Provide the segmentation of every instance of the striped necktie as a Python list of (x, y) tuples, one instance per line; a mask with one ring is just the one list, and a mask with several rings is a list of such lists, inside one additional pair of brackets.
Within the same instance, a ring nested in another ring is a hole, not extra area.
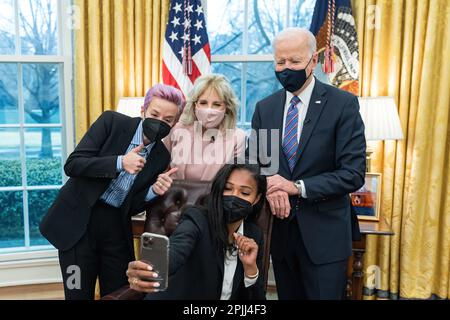
[(296, 156), (298, 144), (297, 134), (298, 128), (298, 111), (297, 104), (301, 101), (296, 95), (291, 99), (285, 123), (285, 127), (282, 148), (283, 146), (283, 151), (288, 161), (289, 167), (292, 173), (295, 164)]

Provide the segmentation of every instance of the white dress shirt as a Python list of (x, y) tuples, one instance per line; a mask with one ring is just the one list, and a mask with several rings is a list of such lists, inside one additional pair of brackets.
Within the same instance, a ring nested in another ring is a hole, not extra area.
[[(231, 296), (234, 276), (236, 271), (238, 255), (236, 254), (231, 254), (227, 251), (224, 258), (224, 276), (223, 280), (221, 296), (220, 300), (229, 300)], [(246, 277), (244, 272), (244, 283), (246, 288), (256, 283), (258, 276), (251, 279)], [(244, 223), (242, 222), (238, 229), (237, 233), (244, 235)]]
[[(297, 141), (299, 142), (304, 123), (309, 105), (314, 87), (315, 83), (315, 79), (313, 75), (311, 82), (308, 85), (298, 96), (301, 101), (297, 104), (298, 112), (298, 122), (297, 137)], [(283, 124), (283, 128), (282, 137), (284, 138), (286, 119), (291, 100), (294, 95), (290, 92), (286, 90), (286, 100), (284, 110)], [(307, 198), (306, 190), (302, 179), (300, 181), (302, 188), (302, 193), (301, 195), (303, 198)]]

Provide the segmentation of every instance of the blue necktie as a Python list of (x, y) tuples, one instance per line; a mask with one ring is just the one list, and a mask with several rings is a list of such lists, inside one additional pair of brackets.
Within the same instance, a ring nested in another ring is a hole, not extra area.
[(296, 95), (291, 99), (285, 123), (285, 127), (282, 148), (283, 146), (283, 151), (288, 161), (289, 167), (292, 173), (295, 164), (297, 147), (298, 147), (297, 133), (298, 129), (298, 111), (297, 104), (301, 101)]

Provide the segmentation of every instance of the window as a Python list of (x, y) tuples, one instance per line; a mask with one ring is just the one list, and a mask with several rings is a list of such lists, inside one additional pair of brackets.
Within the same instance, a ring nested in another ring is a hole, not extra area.
[(70, 113), (66, 113), (67, 107), (71, 105), (70, 88), (70, 74), (71, 60), (70, 41), (65, 38), (61, 14), (68, 1), (48, 0), (32, 0), (28, 1), (10, 0), (0, 0), (0, 252), (24, 251), (38, 249), (49, 248), (49, 244), (39, 232), (39, 223), (56, 197), (58, 190), (64, 182), (63, 168), (68, 144), (72, 147), (73, 136)]
[(255, 105), (257, 101), (282, 87), (274, 76), (274, 69), (271, 42), (275, 34), (287, 27), (294, 26), (309, 28), (316, 0), (215, 0), (206, 2), (207, 27), (211, 47), (212, 61), (212, 72), (226, 75), (230, 81), (240, 101), (240, 110), (238, 126), (244, 129), (249, 129)]

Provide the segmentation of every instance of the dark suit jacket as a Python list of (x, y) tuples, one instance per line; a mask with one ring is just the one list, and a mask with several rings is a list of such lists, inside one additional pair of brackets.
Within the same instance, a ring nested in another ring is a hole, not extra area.
[[(221, 295), (224, 270), (224, 255), (218, 253), (210, 233), (206, 210), (195, 207), (189, 207), (183, 214), (181, 222), (170, 237), (169, 270), (169, 277), (168, 288), (166, 291), (146, 295), (146, 299), (175, 299), (179, 300), (188, 299), (204, 299), (219, 300)], [(238, 257), (236, 270), (233, 281), (231, 300), (265, 299), (265, 291), (263, 281), (264, 275), (260, 274), (255, 284), (246, 288), (244, 284), (244, 268)], [(244, 222), (244, 235), (255, 240), (259, 247), (257, 259), (258, 270), (262, 271), (263, 241), (262, 232), (256, 224)]]
[[(262, 143), (258, 160), (263, 165), (274, 165), (277, 160), (279, 165), (276, 172), (290, 181), (303, 180), (308, 198), (290, 197), (292, 210), (290, 215), (296, 219), (308, 253), (314, 263), (320, 264), (343, 260), (351, 254), (352, 227), (356, 228), (355, 232), (359, 232), (356, 217), (351, 214), (351, 202), (348, 194), (355, 191), (364, 184), (365, 170), (365, 154), (366, 146), (363, 123), (360, 115), (357, 97), (351, 94), (320, 82), (316, 79), (298, 147), (296, 164), (292, 173), (289, 169), (287, 160), (282, 151), (282, 135), (284, 108), (286, 97), (286, 90), (280, 90), (257, 103), (252, 121), (252, 129), (280, 129), (279, 136), (273, 138), (276, 144), (271, 153), (272, 138), (269, 130), (267, 143)], [(296, 246), (296, 243), (287, 243), (286, 228), (291, 219), (275, 219), (273, 227), (271, 253), (274, 258), (284, 257), (287, 246)], [(251, 134), (248, 155), (256, 154), (254, 141), (262, 137), (256, 132)], [(270, 163), (264, 155), (270, 156), (276, 152), (280, 155)]]
[[(105, 111), (93, 124), (67, 159), (64, 169), (66, 174), (70, 178), (60, 190), (57, 197), (40, 224), (40, 231), (56, 248), (63, 251), (72, 248), (85, 233), (93, 206), (105, 191), (112, 180), (120, 174), (116, 172), (116, 163), (118, 155), (124, 155), (142, 118), (134, 118), (112, 111)], [(162, 142), (158, 141), (153, 148), (142, 171), (137, 176), (127, 197), (121, 207), (125, 231), (128, 236), (131, 251), (133, 251), (130, 215), (142, 212), (146, 204), (144, 200), (149, 188), (156, 180), (158, 175), (166, 169), (170, 161), (170, 155)]]

